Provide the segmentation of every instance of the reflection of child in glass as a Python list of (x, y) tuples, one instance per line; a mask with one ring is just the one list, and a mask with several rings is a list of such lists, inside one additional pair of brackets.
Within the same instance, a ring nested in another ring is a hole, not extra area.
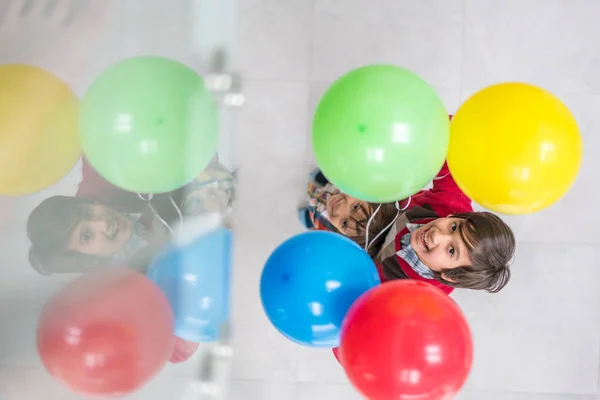
[(515, 243), (513, 232), (500, 218), (490, 212), (473, 212), (470, 199), (458, 188), (445, 164), (433, 183), (433, 189), (423, 190), (411, 197), (398, 202), (381, 204), (364, 202), (343, 193), (318, 175), (309, 185), (308, 202), (299, 210), (301, 218), (309, 229), (323, 229), (336, 231), (349, 237), (366, 249), (375, 262), (383, 282), (395, 279), (414, 279), (428, 282), (449, 293), (455, 288), (465, 288), (497, 292), (507, 284), (510, 278), (509, 264), (514, 255)]
[(83, 164), (83, 178), (76, 196), (56, 196), (46, 199), (31, 213), (27, 225), (27, 232), (32, 244), (30, 250), (30, 260), (33, 267), (42, 274), (87, 272), (91, 268), (114, 264), (122, 264), (144, 271), (154, 255), (168, 240), (173, 227), (179, 224), (183, 215), (195, 215), (206, 212), (227, 212), (232, 206), (234, 185), (232, 175), (215, 159), (195, 181), (183, 188), (171, 193), (154, 195), (149, 203), (133, 193), (118, 189), (96, 174), (85, 160)]
[[(127, 192), (115, 187), (99, 176), (84, 159), (83, 164), (83, 178), (76, 196), (56, 196), (46, 199), (31, 213), (27, 225), (27, 232), (32, 244), (29, 255), (31, 265), (41, 274), (70, 273), (87, 272), (92, 268), (115, 264), (122, 264), (142, 271), (146, 269), (153, 257), (167, 242), (172, 227), (180, 223), (182, 216), (200, 214), (206, 212), (228, 212), (232, 208), (234, 184), (233, 176), (215, 159), (196, 180), (185, 187), (172, 193), (153, 196), (149, 204), (134, 193)], [(198, 344), (176, 337), (170, 362), (179, 363), (188, 360), (197, 350)]]

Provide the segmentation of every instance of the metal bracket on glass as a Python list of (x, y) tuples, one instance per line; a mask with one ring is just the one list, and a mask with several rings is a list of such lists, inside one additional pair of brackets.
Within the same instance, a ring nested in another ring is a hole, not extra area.
[(216, 94), (221, 95), (222, 100), (224, 105), (232, 107), (239, 107), (243, 105), (245, 101), (241, 86), (241, 77), (239, 73), (235, 73), (227, 70), (228, 63), (226, 50), (220, 48), (212, 55), (209, 68), (210, 72), (205, 79), (207, 88)]
[(223, 327), (221, 336), (221, 340), (217, 343), (204, 349), (200, 357), (200, 367), (198, 379), (192, 383), (192, 390), (195, 399), (202, 400), (224, 400), (228, 398), (228, 391), (230, 384), (230, 366), (233, 354), (230, 338), (230, 327), (228, 322)]

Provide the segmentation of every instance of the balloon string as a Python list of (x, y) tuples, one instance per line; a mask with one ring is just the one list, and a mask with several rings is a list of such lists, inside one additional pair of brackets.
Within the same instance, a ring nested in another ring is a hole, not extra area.
[[(175, 233), (165, 220), (162, 218), (154, 208), (151, 202), (152, 198), (153, 198), (153, 194), (149, 194), (146, 199), (141, 193), (138, 193), (138, 197), (144, 201), (146, 201), (149, 207), (155, 216), (168, 230), (175, 237)], [(181, 216), (181, 213), (178, 208), (173, 201), (173, 203), (175, 206), (180, 216)]]
[(171, 195), (169, 195), (169, 198), (171, 203), (177, 212), (178, 213), (180, 224), (179, 222), (178, 233), (180, 234), (183, 228), (183, 217), (182, 213), (180, 209), (175, 202)]
[(373, 214), (369, 219), (366, 229), (365, 251), (368, 251), (371, 245), (385, 232), (395, 223), (399, 216), (401, 211), (407, 210), (411, 202), (412, 196), (409, 196), (407, 203), (404, 208), (400, 208), (399, 201), (394, 202), (397, 210), (398, 210), (393, 220), (382, 230), (377, 234), (373, 240), (369, 244), (369, 227), (371, 222), (381, 207), (381, 203), (377, 208)]

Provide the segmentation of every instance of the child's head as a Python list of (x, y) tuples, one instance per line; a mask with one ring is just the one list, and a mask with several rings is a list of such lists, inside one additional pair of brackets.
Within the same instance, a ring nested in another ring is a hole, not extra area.
[(497, 216), (488, 212), (468, 212), (435, 219), (413, 231), (411, 235), (411, 244), (423, 264), (433, 271), (438, 280), (453, 287), (483, 290), (494, 293), (502, 289), (508, 282), (511, 276), (509, 264), (515, 253), (515, 237), (509, 226)]
[[(32, 211), (27, 223), (27, 234), (32, 244), (30, 252), (30, 260), (39, 272), (45, 273), (62, 272), (47, 268), (43, 271), (39, 269), (44, 264), (49, 264), (46, 260), (52, 259), (59, 255), (63, 255), (62, 259), (69, 258), (73, 260), (78, 259), (77, 264), (84, 264), (83, 260), (89, 261), (93, 258), (108, 258), (118, 252), (130, 238), (132, 234), (132, 224), (124, 215), (111, 208), (87, 199), (65, 196), (54, 196), (45, 200)], [(71, 269), (67, 272), (76, 272)], [(85, 269), (84, 265), (79, 266)]]
[(32, 244), (41, 248), (47, 248), (76, 251), (85, 254), (106, 257), (110, 256), (118, 251), (130, 237), (132, 233), (132, 224), (124, 215), (109, 207), (89, 200), (66, 196), (54, 196), (45, 200), (33, 210), (27, 224), (27, 231)]
[[(433, 213), (427, 210), (418, 208), (408, 212), (417, 215), (423, 214), (418, 219), (435, 218), (411, 233), (411, 244), (421, 262), (434, 272), (437, 280), (454, 287), (497, 292), (507, 284), (511, 276), (509, 266), (515, 252), (515, 237), (509, 226), (497, 216), (488, 212), (472, 212), (453, 215), (446, 217), (434, 217)], [(342, 197), (338, 200), (331, 196), (336, 203), (327, 205), (331, 219), (332, 211), (335, 218), (332, 222), (340, 232), (348, 236), (363, 248), (367, 246), (366, 230), (368, 225), (368, 252), (372, 259), (376, 257), (385, 241), (386, 236), (398, 214), (396, 203), (375, 204), (358, 201), (348, 196)], [(371, 223), (367, 224), (372, 215)]]
[[(330, 196), (327, 201), (328, 219), (337, 230), (342, 234), (349, 237), (362, 237), (364, 238), (368, 220), (380, 204), (362, 201), (343, 193), (337, 193)], [(398, 211), (394, 203), (384, 203), (379, 210), (369, 226), (369, 232), (379, 232), (394, 219)], [(374, 235), (369, 237), (373, 239)], [(364, 244), (360, 243), (364, 248)]]

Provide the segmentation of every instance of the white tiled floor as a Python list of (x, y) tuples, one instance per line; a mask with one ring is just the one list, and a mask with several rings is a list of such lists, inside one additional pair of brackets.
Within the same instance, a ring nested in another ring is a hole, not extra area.
[(461, 62), (461, 42), (463, 31), (463, 0), (412, 1), (380, 0), (376, 3), (358, 0), (316, 0), (312, 22), (312, 50), (309, 62), (309, 76), (311, 81), (332, 81), (350, 69), (361, 65), (373, 63), (390, 63), (404, 66), (417, 71), (432, 84), (450, 88), (458, 88), (460, 84)]
[(600, 77), (597, 73), (600, 61), (597, 50), (598, 26), (597, 22), (600, 15), (600, 4), (593, 0), (549, 0), (542, 2), (535, 0), (506, 0), (496, 1), (464, 0), (464, 36), (462, 44), (462, 88), (475, 89), (495, 82), (511, 80), (523, 81), (539, 85), (553, 91), (560, 90), (569, 92), (588, 93), (597, 93), (600, 89)]
[(244, 59), (244, 66), (245, 78), (249, 80), (292, 81), (306, 83), (308, 76), (308, 63), (311, 41), (311, 29), (310, 22), (312, 18), (314, 0), (245, 0), (240, 2), (242, 13), (240, 36), (242, 40), (240, 51)]
[[(600, 221), (598, 180), (600, 164), (600, 62), (600, 1), (590, 0), (241, 0), (240, 44), (247, 102), (238, 120), (237, 155), (241, 163), (234, 291), (235, 344), (232, 391), (232, 400), (291, 400), (360, 399), (347, 382), (344, 373), (328, 351), (300, 348), (280, 336), (264, 317), (258, 297), (258, 282), (262, 265), (276, 245), (301, 230), (294, 208), (302, 194), (305, 174), (312, 160), (309, 138), (311, 116), (321, 94), (341, 73), (367, 63), (393, 63), (413, 69), (437, 88), (450, 113), (455, 111), (463, 99), (480, 88), (499, 81), (518, 80), (540, 85), (556, 93), (571, 109), (581, 125), (585, 154), (581, 173), (573, 189), (557, 205), (535, 215), (507, 218), (519, 240), (512, 283), (498, 295), (460, 291), (453, 296), (461, 305), (474, 331), (476, 357), (472, 374), (459, 400), (600, 400), (598, 381), (600, 369), (600, 236), (596, 236)], [(79, 177), (77, 170), (52, 190), (20, 200), (2, 230), (3, 247), (0, 276), (2, 328), (0, 334), (0, 399), (25, 400), (35, 398), (76, 399), (49, 379), (38, 363), (32, 330), (42, 301), (64, 280), (34, 276), (27, 268), (23, 222), (31, 207), (50, 192), (72, 193)], [(120, 56), (150, 52), (188, 61), (185, 31), (179, 24), (192, 0), (166, 2), (132, 0), (109, 22), (110, 31), (103, 31), (97, 53), (82, 76), (63, 68), (60, 58), (50, 52), (39, 59), (17, 47), (5, 46), (0, 28), (1, 62), (40, 62), (68, 80), (80, 95), (97, 73)], [(185, 398), (186, 386), (195, 366), (190, 363), (169, 367), (133, 399)], [(2, 198), (2, 206), (13, 204)]]
[(596, 246), (519, 243), (518, 257), (514, 265), (513, 281), (501, 292), (493, 296), (474, 292), (461, 292), (453, 296), (461, 304), (473, 330), (475, 342), (475, 363), (466, 389), (476, 390), (504, 390), (520, 392), (538, 392), (592, 394), (596, 393), (600, 351), (598, 336), (600, 329), (600, 310), (590, 305), (600, 302), (600, 292), (595, 282), (598, 275), (597, 268), (588, 268), (581, 274), (564, 273), (576, 265), (585, 265), (591, 261), (600, 248)]

